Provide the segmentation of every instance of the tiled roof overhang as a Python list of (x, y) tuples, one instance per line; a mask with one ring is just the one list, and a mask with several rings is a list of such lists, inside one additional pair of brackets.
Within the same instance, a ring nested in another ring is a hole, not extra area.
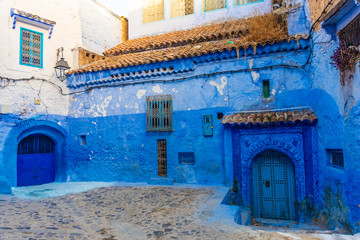
[[(248, 53), (256, 55), (259, 48), (264, 48), (263, 54), (274, 52), (289, 51), (289, 45), (295, 45), (299, 49), (305, 49), (303, 42), (308, 41), (308, 36), (303, 35), (289, 36), (287, 30), (283, 15), (266, 14), (264, 15), (256, 16), (246, 19), (229, 20), (222, 23), (214, 23), (185, 30), (128, 40), (109, 50), (104, 53), (105, 58), (76, 70), (69, 71), (67, 75), (108, 70), (168, 61), (187, 58), (198, 57), (215, 53), (224, 52), (234, 52), (236, 49), (238, 58), (242, 51), (246, 57)], [(277, 46), (286, 42), (292, 44), (284, 44), (286, 47)], [(259, 26), (267, 26), (260, 29)], [(292, 46), (290, 50), (296, 50)], [(274, 46), (275, 50), (269, 49)]]
[[(95, 72), (119, 68), (135, 66), (154, 63), (201, 56), (218, 52), (222, 52), (236, 50), (238, 53), (238, 57), (261, 54), (267, 54), (275, 52), (279, 52), (296, 50), (309, 48), (307, 43), (308, 37), (307, 35), (296, 35), (285, 38), (261, 43), (243, 43), (241, 38), (239, 39), (227, 39), (215, 41), (184, 45), (185, 46), (174, 47), (149, 51), (140, 52), (108, 57), (67, 73), (68, 75), (89, 72)], [(274, 46), (274, 48), (267, 48), (267, 46)], [(240, 53), (240, 49), (245, 50)], [(285, 44), (282, 46), (279, 44)]]
[(317, 120), (317, 117), (313, 111), (308, 109), (301, 110), (274, 111), (254, 112), (248, 112), (232, 114), (228, 116), (224, 116), (221, 122), (222, 124), (229, 125), (237, 126), (246, 128), (251, 127), (287, 126), (295, 125), (301, 123), (312, 125), (316, 124)]

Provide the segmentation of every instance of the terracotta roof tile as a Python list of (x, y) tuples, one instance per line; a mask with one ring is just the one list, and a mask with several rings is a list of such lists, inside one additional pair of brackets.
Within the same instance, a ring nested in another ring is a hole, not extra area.
[(191, 29), (178, 31), (152, 36), (148, 36), (127, 41), (115, 47), (104, 52), (104, 56), (116, 55), (126, 53), (142, 51), (147, 50), (148, 48), (152, 49), (169, 47), (184, 44), (215, 40), (228, 37), (228, 38), (239, 37), (241, 36), (242, 31), (246, 30), (246, 20), (233, 20), (222, 23), (212, 24), (198, 27)]
[[(103, 59), (84, 66), (78, 69), (70, 71), (66, 74), (71, 74), (85, 72), (97, 72), (95, 71), (110, 69), (147, 64), (172, 60), (186, 58), (194, 57), (217, 52), (230, 51), (233, 49), (248, 48), (251, 46), (256, 50), (256, 46), (262, 46), (266, 45), (266, 42), (253, 44), (245, 43), (240, 39), (225, 39), (222, 40), (192, 44), (181, 46), (155, 50), (151, 51), (137, 52), (133, 53), (107, 57)], [(293, 40), (298, 40), (297, 36), (293, 37), (289, 37), (270, 42), (272, 43)], [(234, 43), (226, 44), (230, 41)], [(303, 39), (307, 38), (305, 35)]]
[[(263, 46), (279, 42), (295, 40), (296, 41), (307, 38), (307, 36), (293, 36), (289, 37), (286, 31), (277, 25), (273, 23), (274, 28), (279, 28), (280, 30), (275, 29), (274, 33), (270, 31), (268, 36), (266, 28), (262, 30), (266, 32), (259, 35), (255, 43), (253, 38), (249, 37), (247, 27), (249, 24), (250, 19), (241, 19), (239, 20), (233, 20), (222, 23), (208, 25), (180, 31), (135, 39), (127, 41), (105, 52), (106, 58), (66, 73), (69, 74), (87, 72), (94, 72), (102, 70), (133, 66), (193, 57), (218, 52), (229, 51), (236, 49), (253, 47), (255, 55), (257, 46)], [(274, 21), (274, 17), (269, 16)]]
[(311, 111), (306, 109), (300, 110), (302, 111), (296, 110), (292, 110), (294, 111), (289, 110), (285, 112), (269, 112), (240, 113), (232, 114), (228, 116), (224, 116), (221, 122), (223, 124), (238, 125), (244, 127), (253, 126), (255, 125), (260, 126), (277, 125), (286, 124), (290, 125), (295, 124), (302, 122), (310, 124), (315, 124), (317, 121), (317, 116)]

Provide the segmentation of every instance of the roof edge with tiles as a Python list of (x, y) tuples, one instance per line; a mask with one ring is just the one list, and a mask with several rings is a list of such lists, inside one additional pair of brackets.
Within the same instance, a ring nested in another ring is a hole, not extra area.
[(295, 125), (301, 123), (312, 125), (316, 124), (318, 119), (313, 110), (309, 109), (303, 109), (301, 110), (291, 110), (279, 111), (275, 110), (271, 111), (253, 112), (241, 112), (224, 116), (220, 123), (227, 125), (231, 125), (245, 128), (254, 127), (260, 127), (283, 126), (288, 126)]
[[(67, 75), (101, 71), (121, 68), (169, 61), (179, 59), (183, 59), (195, 57), (198, 57), (209, 54), (225, 52), (237, 51), (237, 58), (244, 56), (267, 54), (274, 52), (278, 52), (303, 49), (309, 48), (307, 43), (308, 37), (307, 35), (296, 35), (287, 38), (258, 43), (242, 43), (241, 39), (227, 39), (216, 41), (207, 42), (156, 50), (154, 51), (148, 51), (108, 57), (102, 60), (100, 60), (77, 69), (67, 72)], [(274, 48), (273, 51), (266, 47), (273, 44)], [(282, 47), (280, 45), (287, 42), (287, 45)], [(244, 50), (241, 53), (240, 50)], [(231, 58), (230, 54), (228, 58)]]
[(222, 22), (213, 22), (188, 29), (182, 30), (178, 30), (171, 32), (149, 36), (146, 36), (129, 40), (118, 45), (104, 52), (104, 56), (111, 56), (139, 52), (149, 50), (154, 50), (190, 44), (219, 40), (227, 38), (236, 38), (243, 37), (249, 33), (249, 26), (254, 26), (257, 24), (264, 24), (273, 28), (283, 35), (287, 33), (286, 19), (284, 14), (276, 14), (271, 13), (267, 14), (259, 15), (243, 19), (233, 19)]

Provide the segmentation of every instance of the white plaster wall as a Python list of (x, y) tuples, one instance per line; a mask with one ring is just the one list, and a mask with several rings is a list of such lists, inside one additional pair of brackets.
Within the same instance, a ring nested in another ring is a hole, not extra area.
[(106, 50), (120, 44), (121, 40), (122, 25), (121, 20), (107, 11), (107, 10), (90, 0), (80, 0), (80, 5), (79, 12), (81, 24), (82, 38), (82, 44), (83, 48), (96, 53), (101, 54)]
[[(36, 80), (17, 82), (10, 82), (9, 86), (0, 88), (0, 104), (5, 104), (9, 105), (10, 113), (24, 117), (34, 117), (40, 115), (48, 115), (53, 114), (66, 116), (68, 112), (68, 97), (61, 95), (58, 88), (52, 84), (60, 86), (66, 93), (67, 91), (65, 84), (57, 79), (55, 75), (54, 67), (57, 60), (57, 48), (64, 47), (64, 57), (68, 62), (70, 66), (74, 65), (71, 49), (75, 46), (81, 44), (81, 33), (78, 4), (74, 4), (74, 0), (34, 0), (30, 1), (24, 0), (0, 0), (0, 11), (1, 21), (0, 30), (5, 39), (0, 48), (0, 76), (3, 77), (13, 79), (34, 78)], [(20, 44), (20, 27), (43, 33), (43, 68), (38, 68), (19, 64)], [(12, 30), (13, 20), (10, 16), (10, 8), (14, 8), (28, 12), (39, 16), (45, 18), (56, 21), (52, 36), (49, 40), (49, 30), (18, 21), (15, 29)], [(34, 105), (34, 98), (42, 100), (40, 105)], [(36, 79), (45, 79), (53, 83), (42, 81)]]
[[(57, 59), (57, 48), (64, 47), (64, 57), (71, 68), (75, 68), (77, 59), (73, 57), (74, 52), (71, 50), (77, 47), (82, 47), (86, 49), (100, 53), (106, 48), (120, 43), (121, 33), (121, 20), (112, 15), (103, 8), (88, 0), (0, 0), (0, 100), (0, 104), (5, 104), (9, 106), (9, 112), (15, 117), (20, 117), (21, 119), (36, 118), (53, 115), (58, 115), (66, 117), (68, 113), (69, 97), (61, 94), (58, 87), (62, 88), (64, 93), (68, 92), (65, 84), (56, 78), (54, 69)], [(20, 44), (20, 27), (43, 33), (43, 68), (38, 68), (19, 64)], [(12, 29), (14, 19), (10, 17), (10, 8), (14, 8), (52, 20), (56, 22), (52, 36), (49, 40), (49, 30), (18, 21), (15, 29)], [(8, 82), (1, 79), (1, 78), (20, 79), (25, 79), (33, 78), (33, 80), (27, 81)], [(37, 105), (33, 104), (35, 99), (40, 99), (41, 104)], [(48, 81), (43, 81), (38, 79), (45, 79)]]
[(224, 19), (236, 19), (250, 17), (255, 11), (262, 12), (270, 12), (272, 7), (271, 0), (266, 0), (259, 2), (243, 5), (235, 6), (235, 0), (228, 0), (227, 8), (206, 12), (205, 13), (201, 11), (201, 0), (194, 0), (194, 14), (175, 18), (171, 18), (170, 0), (164, 0), (165, 16), (165, 20), (144, 24), (142, 21), (142, 0), (131, 0), (128, 3), (129, 14), (128, 12), (129, 24), (129, 38), (131, 39), (143, 36), (152, 35), (179, 30), (192, 28), (196, 26), (219, 20), (220, 21)]

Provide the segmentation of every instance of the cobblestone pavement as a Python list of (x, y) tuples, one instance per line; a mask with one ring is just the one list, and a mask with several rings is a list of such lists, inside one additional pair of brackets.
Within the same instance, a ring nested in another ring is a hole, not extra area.
[(158, 187), (123, 187), (98, 188), (90, 191), (62, 196), (37, 200), (21, 199), (10, 196), (0, 195), (0, 239), (25, 239), (29, 240), (40, 239), (100, 239), (104, 240), (123, 239), (252, 239), (322, 239), (318, 236), (302, 233), (283, 233), (255, 230), (250, 227), (240, 226), (228, 221), (209, 221), (214, 214), (212, 211), (211, 200), (218, 188), (214, 187), (192, 188)]

